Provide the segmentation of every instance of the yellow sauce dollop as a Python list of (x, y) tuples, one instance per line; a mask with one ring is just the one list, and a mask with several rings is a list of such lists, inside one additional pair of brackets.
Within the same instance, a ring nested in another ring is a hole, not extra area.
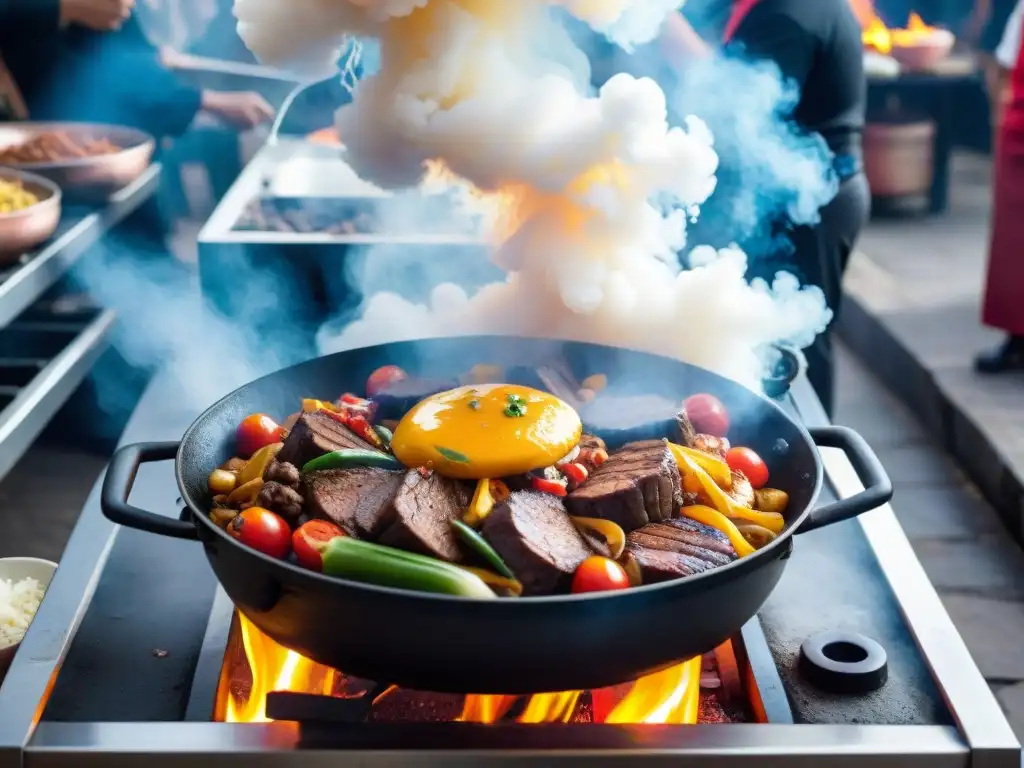
[(578, 444), (582, 431), (581, 421), (575, 410), (555, 396), (527, 387), (503, 384), (489, 384), (459, 387), (424, 399), (406, 414), (395, 429), (391, 445), (395, 457), (407, 467), (431, 467), (441, 475), (461, 479), (495, 478), (523, 473), (552, 465), (564, 457)]

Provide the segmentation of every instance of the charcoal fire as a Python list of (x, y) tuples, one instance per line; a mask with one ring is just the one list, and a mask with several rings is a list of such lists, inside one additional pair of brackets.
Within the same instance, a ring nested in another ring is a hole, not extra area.
[(361, 318), (338, 334), (324, 329), (319, 346), (325, 352), (390, 340), (481, 333), (560, 337), (645, 349), (680, 358), (757, 386), (761, 365), (754, 350), (779, 339), (806, 346), (832, 317), (818, 288), (801, 289), (794, 277), (781, 274), (772, 285), (745, 282), (746, 256), (737, 250), (694, 249), (681, 269), (687, 222), (714, 190), (718, 160), (708, 128), (694, 117), (670, 127), (665, 93), (653, 79), (617, 74), (595, 96), (581, 91), (560, 57), (537, 42), (553, 40), (551, 10), (567, 11), (625, 47), (653, 39), (666, 13), (677, 8), (678, 0), (348, 0), (235, 0), (240, 33), (255, 54), (271, 64), (301, 63), (319, 72), (337, 60), (339, 41), (346, 36), (374, 37), (381, 41), (381, 71), (357, 84), (352, 104), (339, 111), (336, 122), (350, 162), (360, 176), (387, 189), (409, 188), (440, 172), (467, 190), (466, 203), (489, 213), (495, 263), (507, 272), (507, 280), (486, 286), (472, 295), (452, 284), (437, 285), (427, 306), (414, 305), (394, 292), (368, 298)]
[[(630, 683), (588, 691), (574, 691), (517, 696), (430, 693), (378, 685), (324, 667), (282, 647), (261, 633), (249, 620), (236, 613), (232, 625), (214, 711), (215, 721), (249, 723), (268, 722), (267, 698), (280, 692), (304, 695), (305, 711), (316, 711), (317, 699), (328, 698), (330, 705), (364, 703), (365, 707), (344, 709), (346, 717), (355, 712), (356, 719), (377, 722), (455, 722), (488, 724), (511, 722), (536, 725), (554, 723), (590, 723), (610, 725), (728, 723), (760, 721), (749, 711), (751, 698), (736, 674), (737, 660), (730, 641), (706, 655)], [(324, 711), (341, 711), (333, 706)]]

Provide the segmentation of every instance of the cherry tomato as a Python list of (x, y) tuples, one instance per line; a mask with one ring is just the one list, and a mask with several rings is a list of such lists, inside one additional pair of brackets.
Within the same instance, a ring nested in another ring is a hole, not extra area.
[(538, 477), (532, 478), (532, 486), (535, 490), (551, 494), (556, 496), (563, 497), (567, 495), (567, 487), (565, 483)]
[(733, 447), (726, 454), (726, 461), (732, 470), (742, 472), (750, 482), (753, 488), (760, 489), (766, 485), (769, 479), (769, 471), (765, 463), (757, 453), (747, 447)]
[(302, 566), (318, 572), (322, 571), (322, 553), (328, 543), (335, 538), (346, 534), (336, 525), (326, 520), (310, 520), (298, 528), (292, 535), (292, 547), (297, 559)]
[(725, 437), (729, 427), (729, 417), (724, 405), (715, 397), (709, 394), (698, 394), (685, 399), (683, 409), (697, 433), (703, 433), (719, 437)]
[(582, 562), (575, 571), (572, 582), (572, 593), (580, 593), (606, 591), (630, 588), (630, 580), (625, 570), (616, 561), (600, 556), (591, 556)]
[(398, 366), (388, 365), (376, 369), (368, 378), (366, 388), (367, 396), (372, 397), (392, 384), (407, 378), (406, 372)]
[(236, 447), (241, 455), (250, 456), (258, 450), (268, 445), (282, 441), (285, 435), (285, 430), (267, 415), (257, 413), (246, 417), (239, 425), (236, 431)]
[(249, 507), (231, 520), (226, 529), (228, 534), (248, 546), (274, 558), (282, 559), (288, 555), (291, 545), (291, 530), (283, 519), (269, 510), (259, 507)]

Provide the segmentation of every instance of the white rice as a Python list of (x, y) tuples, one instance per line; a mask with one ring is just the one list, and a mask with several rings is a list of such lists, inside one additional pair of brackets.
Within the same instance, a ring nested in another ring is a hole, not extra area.
[(43, 598), (45, 590), (37, 580), (30, 578), (25, 578), (18, 581), (0, 579), (0, 649), (15, 645), (21, 641)]

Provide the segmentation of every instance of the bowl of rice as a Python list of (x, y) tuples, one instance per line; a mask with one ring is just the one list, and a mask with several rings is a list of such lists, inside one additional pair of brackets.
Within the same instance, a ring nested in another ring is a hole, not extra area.
[(27, 630), (36, 613), (57, 567), (55, 563), (42, 559), (22, 557), (18, 558), (0, 558), (0, 681), (1, 683)]

